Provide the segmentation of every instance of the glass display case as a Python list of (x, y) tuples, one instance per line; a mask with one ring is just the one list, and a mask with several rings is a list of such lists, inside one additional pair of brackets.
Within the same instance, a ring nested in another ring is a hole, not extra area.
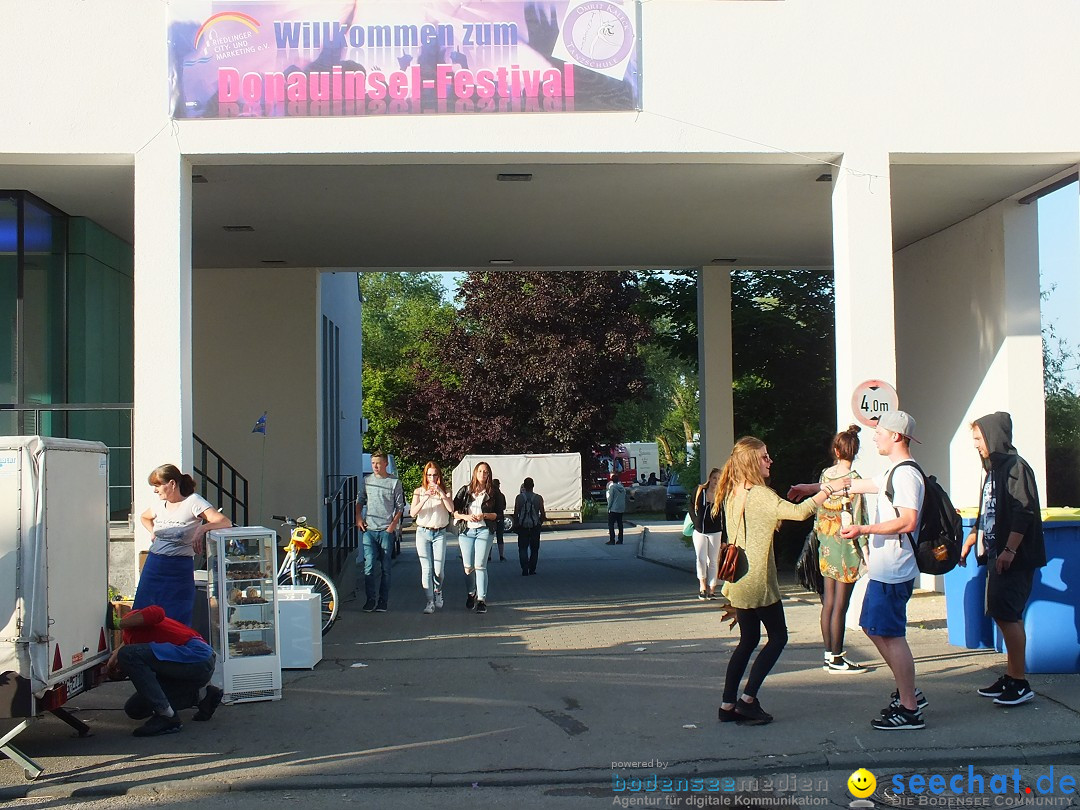
[(276, 577), (276, 533), (263, 527), (238, 527), (208, 532), (206, 541), (209, 642), (217, 654), (217, 669), (213, 680), (224, 690), (226, 703), (281, 699), (281, 684)]

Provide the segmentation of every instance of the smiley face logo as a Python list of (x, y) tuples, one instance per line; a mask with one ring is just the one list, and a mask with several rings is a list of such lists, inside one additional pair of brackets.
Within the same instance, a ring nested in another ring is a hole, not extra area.
[(849, 776), (847, 783), (848, 789), (852, 796), (860, 799), (864, 799), (870, 796), (876, 790), (876, 780), (873, 774), (864, 768), (860, 768)]

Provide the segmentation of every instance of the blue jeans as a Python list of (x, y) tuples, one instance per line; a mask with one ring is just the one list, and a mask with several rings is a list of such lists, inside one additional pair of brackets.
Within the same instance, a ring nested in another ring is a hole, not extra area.
[[(140, 697), (145, 701), (145, 705), (161, 714), (176, 702), (182, 704), (173, 708), (186, 708), (194, 704), (195, 692), (209, 682), (215, 670), (216, 657), (213, 653), (205, 662), (185, 663), (159, 660), (155, 655), (149, 643), (123, 645), (117, 652), (117, 664), (130, 679)], [(133, 702), (129, 700), (129, 704), (134, 708)]]
[(416, 527), (416, 547), (421, 567), (421, 581), (429, 602), (433, 601), (435, 592), (441, 590), (445, 557), (446, 537), (445, 529), (435, 529), (420, 526)]
[[(492, 534), (486, 526), (476, 529), (468, 529), (460, 534), (458, 539), (470, 594), (474, 592), (479, 600), (486, 601), (487, 596), (488, 574), (486, 568), (488, 554), (492, 545)], [(473, 574), (475, 574), (475, 584), (473, 584)]]
[[(391, 557), (394, 540), (394, 535), (385, 530), (368, 529), (364, 532), (362, 541), (364, 554), (364, 567), (366, 596), (368, 600), (376, 599), (385, 603), (388, 599), (391, 576)], [(378, 581), (374, 572), (376, 560), (378, 560), (380, 569), (380, 576)]]

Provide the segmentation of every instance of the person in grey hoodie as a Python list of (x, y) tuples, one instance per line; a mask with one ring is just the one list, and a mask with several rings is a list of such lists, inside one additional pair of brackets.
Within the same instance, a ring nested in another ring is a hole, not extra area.
[(1026, 637), (1023, 613), (1030, 595), (1035, 571), (1047, 564), (1038, 491), (1033, 470), (1018, 454), (1012, 443), (1012, 421), (1009, 412), (995, 412), (972, 422), (973, 439), (986, 473), (983, 484), (978, 518), (962, 549), (960, 563), (964, 566), (971, 549), (975, 546), (978, 565), (987, 565), (986, 611), (1000, 629), (1007, 652), (1006, 672), (991, 685), (978, 690), (978, 694), (993, 698), (996, 704), (1011, 706), (1029, 701), (1035, 697), (1025, 676)]
[[(619, 480), (616, 472), (609, 475), (609, 483), (606, 489), (609, 540), (606, 544), (622, 544), (624, 535), (623, 516), (626, 510), (626, 489)], [(616, 540), (615, 525), (618, 524), (618, 539)]]

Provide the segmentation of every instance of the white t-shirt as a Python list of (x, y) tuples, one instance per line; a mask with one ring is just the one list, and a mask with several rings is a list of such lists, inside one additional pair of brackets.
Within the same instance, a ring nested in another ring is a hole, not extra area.
[[(482, 492), (472, 497), (469, 508), (469, 514), (477, 516), (483, 514), (482, 506), (485, 496), (485, 492)], [(487, 526), (483, 518), (477, 518), (467, 522), (467, 529), (477, 529)]]
[[(867, 564), (870, 579), (885, 583), (900, 583), (914, 579), (919, 573), (914, 552), (914, 545), (918, 539), (918, 526), (912, 535), (882, 534), (870, 535)], [(911, 465), (900, 466), (892, 476), (893, 499), (890, 503), (886, 493), (886, 482), (895, 464), (873, 479), (878, 488), (877, 507), (877, 523), (894, 520), (897, 516), (896, 508), (906, 508), (920, 511), (924, 500), (925, 483), (919, 471)]]
[(194, 556), (193, 539), (198, 528), (203, 522), (201, 515), (212, 507), (199, 493), (193, 493), (178, 504), (169, 504), (165, 501), (160, 501), (150, 509), (154, 514), (154, 536), (149, 552), (163, 556)]

